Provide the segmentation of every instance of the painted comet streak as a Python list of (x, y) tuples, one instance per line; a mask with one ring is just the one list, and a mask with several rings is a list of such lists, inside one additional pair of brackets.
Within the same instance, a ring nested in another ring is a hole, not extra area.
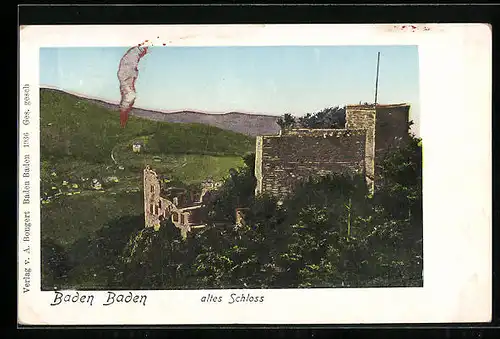
[(148, 47), (139, 45), (129, 49), (120, 60), (120, 62), (117, 74), (120, 85), (121, 98), (120, 105), (120, 123), (122, 127), (125, 127), (130, 112), (135, 102), (136, 96), (135, 82), (138, 76), (138, 65), (140, 60), (148, 52)]

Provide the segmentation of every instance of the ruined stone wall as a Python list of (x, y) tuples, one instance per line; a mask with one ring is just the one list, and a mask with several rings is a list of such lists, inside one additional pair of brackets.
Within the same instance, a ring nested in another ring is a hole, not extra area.
[(190, 226), (200, 224), (202, 217), (199, 209), (201, 205), (182, 207), (182, 200), (180, 205), (175, 204), (167, 198), (161, 195), (165, 193), (161, 190), (161, 186), (159, 178), (156, 172), (148, 166), (144, 169), (144, 201), (145, 223), (145, 227), (153, 227), (157, 230), (160, 226), (161, 221), (165, 219), (170, 218), (176, 228), (180, 229), (183, 238), (191, 230)]
[(387, 153), (401, 146), (407, 141), (409, 136), (408, 131), (409, 114), (410, 106), (407, 104), (395, 104), (393, 105), (377, 105), (376, 111), (374, 105), (351, 105), (346, 107), (346, 128), (365, 128), (367, 132), (366, 152), (367, 156), (367, 176), (373, 178), (375, 183), (379, 177), (379, 169), (382, 161)]
[(375, 106), (371, 105), (351, 105), (346, 107), (346, 129), (362, 129), (366, 130), (365, 155), (366, 155), (365, 164), (365, 171), (367, 179), (367, 183), (373, 191), (375, 176), (375, 136), (376, 130), (375, 125), (376, 115)]
[(260, 194), (262, 191), (263, 178), (262, 173), (262, 165), (263, 137), (261, 136), (257, 136), (256, 139), (256, 144), (255, 165), (255, 169), (254, 169), (256, 180), (256, 187), (255, 189), (256, 195)]
[(145, 227), (159, 227), (161, 220), (170, 216), (171, 211), (173, 208), (172, 203), (160, 196), (161, 188), (156, 172), (148, 167), (144, 168), (144, 200), (145, 222)]
[(355, 174), (364, 172), (365, 164), (365, 150), (366, 134), (365, 130), (295, 130), (281, 136), (262, 136), (261, 150), (257, 150), (257, 153), (261, 152), (262, 161), (256, 163), (256, 168), (261, 167), (261, 189), (256, 189), (257, 193), (268, 193), (280, 198), (287, 196), (293, 189), (299, 181), (303, 181), (312, 176), (318, 176), (336, 173), (344, 173)]
[(404, 104), (396, 105), (377, 105), (376, 110), (374, 105), (346, 105), (346, 129), (333, 130), (323, 129), (295, 129), (284, 131), (283, 135), (258, 137), (256, 144), (256, 159), (255, 174), (257, 181), (256, 194), (263, 193), (270, 193), (281, 198), (291, 191), (296, 182), (310, 176), (344, 172), (364, 172), (370, 190), (374, 192), (379, 173), (378, 169), (387, 152), (402, 145), (408, 138), (409, 105)]
[(378, 169), (386, 154), (391, 151), (398, 148), (408, 141), (409, 135), (408, 130), (409, 114), (410, 106), (405, 104), (399, 105), (383, 105), (377, 106), (375, 144), (375, 163), (376, 173), (379, 173)]

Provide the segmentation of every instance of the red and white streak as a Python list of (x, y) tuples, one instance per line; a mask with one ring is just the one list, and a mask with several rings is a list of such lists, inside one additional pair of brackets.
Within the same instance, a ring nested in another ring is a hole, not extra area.
[(148, 47), (139, 45), (129, 49), (121, 59), (120, 62), (117, 74), (120, 85), (121, 98), (120, 105), (120, 122), (122, 127), (125, 127), (129, 113), (133, 106), (136, 98), (135, 82), (138, 76), (138, 65), (140, 60), (148, 52)]

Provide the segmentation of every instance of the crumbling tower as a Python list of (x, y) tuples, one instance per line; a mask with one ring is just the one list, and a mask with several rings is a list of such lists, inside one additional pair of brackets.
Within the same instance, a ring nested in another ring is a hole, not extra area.
[(350, 105), (346, 106), (346, 129), (365, 129), (367, 132), (365, 153), (366, 157), (365, 166), (367, 181), (373, 191), (375, 190), (380, 178), (380, 166), (387, 153), (401, 146), (408, 140), (409, 134), (409, 114), (410, 106), (407, 104), (391, 104), (389, 105)]
[(161, 190), (160, 181), (157, 174), (148, 165), (144, 170), (144, 221), (146, 227), (153, 227), (156, 229), (160, 227), (160, 222), (164, 219), (170, 217), (171, 206), (170, 202), (161, 196)]
[(375, 177), (375, 149), (376, 111), (374, 105), (350, 105), (346, 107), (346, 129), (362, 129), (366, 131), (365, 152), (365, 174), (368, 186), (373, 192)]

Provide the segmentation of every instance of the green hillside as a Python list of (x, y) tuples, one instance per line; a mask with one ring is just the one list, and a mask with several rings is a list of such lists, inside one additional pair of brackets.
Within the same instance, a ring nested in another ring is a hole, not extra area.
[[(229, 169), (244, 166), (241, 156), (254, 149), (254, 138), (245, 135), (202, 124), (178, 124), (152, 121), (131, 116), (126, 127), (122, 128), (119, 121), (119, 113), (82, 98), (56, 90), (41, 89), (40, 95), (41, 111), (41, 158), (42, 238), (52, 240), (66, 248), (82, 238), (91, 238), (105, 225), (125, 216), (135, 216), (143, 213), (142, 194), (142, 170), (147, 163), (159, 173), (169, 176), (172, 181), (181, 184), (196, 184), (208, 178), (219, 180), (228, 175)], [(143, 147), (140, 153), (132, 152), (132, 143), (141, 140)], [(99, 181), (101, 187), (97, 189), (91, 184), (94, 179)]]
[(41, 111), (41, 147), (42, 155), (69, 156), (75, 156), (89, 161), (104, 162), (110, 157), (110, 152), (116, 144), (125, 142), (139, 136), (151, 136), (153, 150), (165, 153), (233, 155), (240, 155), (254, 148), (254, 139), (245, 135), (202, 124), (182, 124), (159, 122), (152, 121), (131, 116), (125, 128), (121, 128), (119, 121), (119, 113), (64, 92), (42, 88), (40, 93)]

